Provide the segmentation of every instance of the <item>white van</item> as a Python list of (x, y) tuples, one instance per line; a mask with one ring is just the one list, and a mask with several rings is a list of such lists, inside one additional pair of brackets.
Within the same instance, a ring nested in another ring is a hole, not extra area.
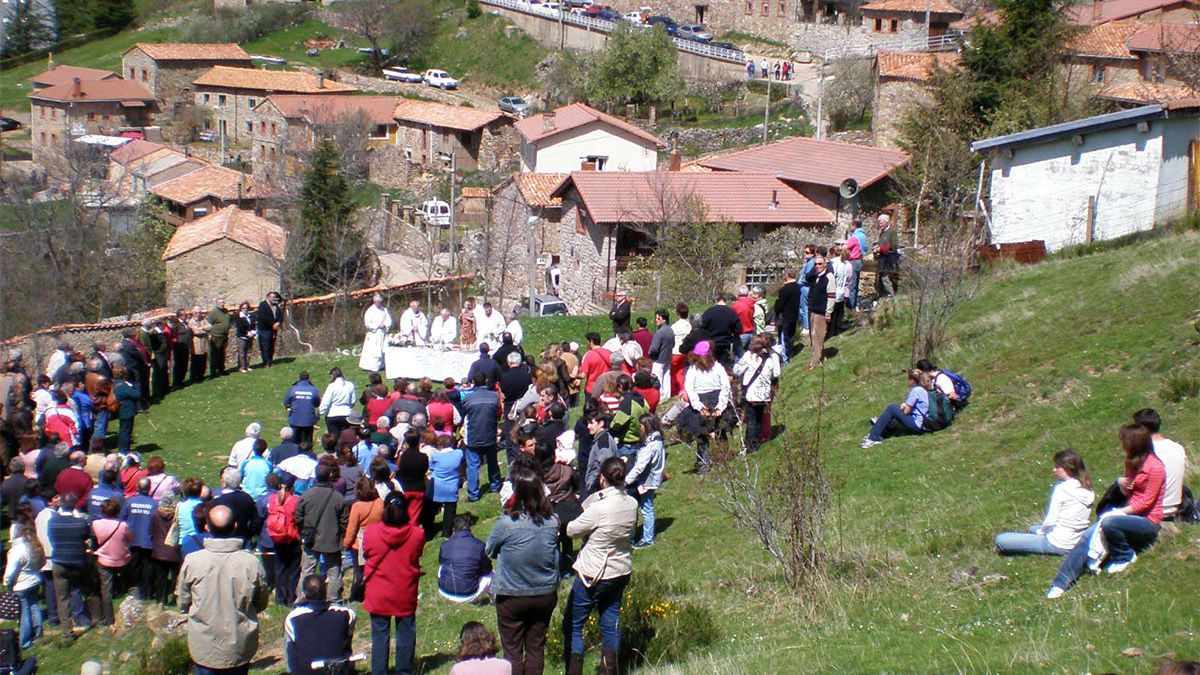
[(429, 225), (446, 228), (450, 227), (451, 214), (449, 204), (444, 201), (434, 199), (423, 202), (418, 208), (417, 211), (425, 223)]

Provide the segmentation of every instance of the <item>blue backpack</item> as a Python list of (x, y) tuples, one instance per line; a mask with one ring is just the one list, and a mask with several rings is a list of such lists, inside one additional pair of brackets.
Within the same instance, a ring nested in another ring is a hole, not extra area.
[(949, 377), (953, 385), (955, 393), (958, 399), (958, 403), (960, 407), (967, 405), (973, 389), (964, 376), (944, 369), (942, 372)]

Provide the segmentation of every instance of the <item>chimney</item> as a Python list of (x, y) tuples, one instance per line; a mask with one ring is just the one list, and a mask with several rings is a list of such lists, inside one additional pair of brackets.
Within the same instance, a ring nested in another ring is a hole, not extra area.
[(1102, 16), (1102, 10), (1103, 4), (1102, 0), (1093, 0), (1092, 5), (1092, 23), (1099, 23)]
[(669, 171), (678, 172), (681, 168), (681, 153), (677, 150), (673, 150), (670, 154), (669, 167)]
[(772, 193), (771, 201), (768, 206), (768, 210), (776, 210), (779, 204), (778, 199), (778, 190), (773, 188)]
[(56, 66), (55, 62), (53, 58), (53, 52), (48, 52), (47, 70), (53, 70)]
[(72, 98), (79, 98), (82, 93), (81, 78), (75, 77), (73, 80), (72, 94)]
[(323, 71), (318, 77), (318, 89), (325, 89), (325, 77)]
[(550, 110), (543, 113), (543, 132), (547, 132), (552, 131), (556, 128), (555, 111)]

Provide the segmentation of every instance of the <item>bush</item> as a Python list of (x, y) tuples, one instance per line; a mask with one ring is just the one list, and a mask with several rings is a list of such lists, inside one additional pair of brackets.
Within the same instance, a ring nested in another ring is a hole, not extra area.
[(1163, 397), (1165, 401), (1172, 403), (1178, 403), (1188, 398), (1200, 395), (1200, 375), (1186, 372), (1182, 373), (1176, 372), (1168, 376), (1165, 383)]
[(186, 675), (191, 672), (191, 663), (186, 636), (168, 637), (162, 645), (156, 645), (151, 641), (138, 656), (133, 675)]
[(468, 0), (466, 6), (466, 11), (467, 17), (472, 19), (481, 16), (482, 12), (480, 4), (478, 0)]
[(232, 42), (243, 43), (251, 41), (264, 35), (288, 28), (303, 20), (308, 11), (303, 5), (283, 4), (251, 5), (242, 11), (218, 10), (209, 14), (200, 14), (193, 17), (184, 24), (181, 31), (183, 40), (188, 42), (207, 43)]
[[(710, 609), (685, 600), (688, 590), (668, 584), (658, 573), (635, 571), (625, 592), (620, 615), (621, 647), (620, 659), (624, 668), (648, 664), (659, 664), (680, 661), (716, 642), (720, 635)], [(548, 637), (546, 653), (552, 663), (564, 661), (565, 637), (562, 617), (569, 612), (556, 612)], [(598, 613), (593, 612), (584, 627), (585, 652), (594, 652), (600, 648)], [(567, 607), (569, 593), (560, 597), (560, 606)], [(547, 671), (556, 670), (552, 665)]]

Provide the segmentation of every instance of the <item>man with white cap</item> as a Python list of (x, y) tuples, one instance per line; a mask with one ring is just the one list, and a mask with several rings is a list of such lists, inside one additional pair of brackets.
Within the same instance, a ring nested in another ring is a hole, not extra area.
[(372, 305), (365, 310), (364, 321), (366, 332), (363, 343), (359, 364), (360, 369), (376, 373), (384, 368), (384, 350), (386, 343), (387, 333), (391, 330), (393, 323), (389, 310), (383, 305), (384, 299), (382, 295), (375, 293)]
[(515, 312), (511, 312), (507, 315), (508, 321), (504, 331), (512, 336), (514, 345), (520, 346), (523, 341), (523, 329)]
[(876, 255), (877, 267), (877, 275), (876, 288), (880, 298), (894, 295), (897, 289), (900, 263), (899, 241), (888, 214), (882, 212), (877, 219), (880, 230), (874, 251)]

